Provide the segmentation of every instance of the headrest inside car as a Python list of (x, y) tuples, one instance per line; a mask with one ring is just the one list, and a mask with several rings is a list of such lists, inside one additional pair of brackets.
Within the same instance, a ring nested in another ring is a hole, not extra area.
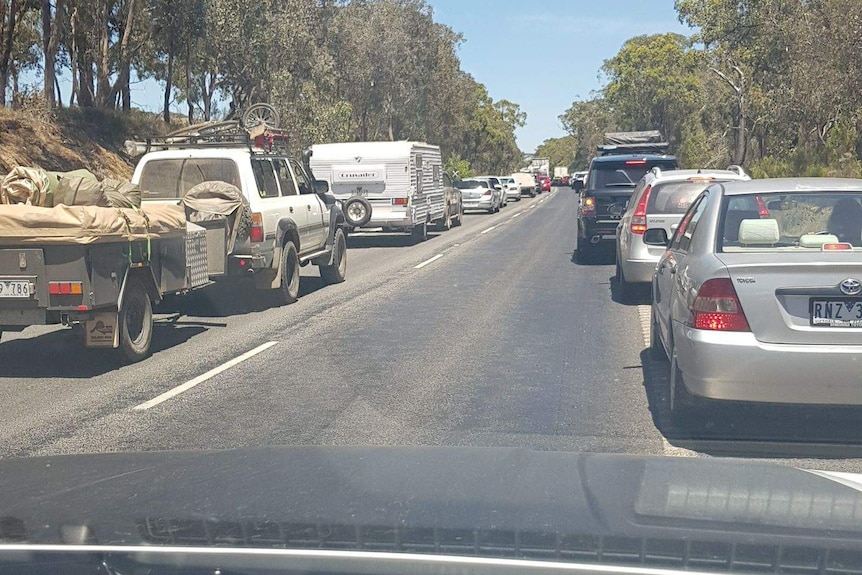
[(806, 234), (799, 237), (799, 246), (805, 248), (820, 248), (825, 244), (832, 244), (839, 243), (837, 236), (830, 234)]
[(772, 245), (778, 242), (780, 238), (779, 226), (777, 220), (773, 219), (745, 219), (740, 222), (738, 242), (742, 245)]

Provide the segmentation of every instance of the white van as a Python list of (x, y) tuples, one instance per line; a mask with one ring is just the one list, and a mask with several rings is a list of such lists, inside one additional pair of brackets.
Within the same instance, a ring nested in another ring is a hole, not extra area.
[(385, 232), (401, 231), (410, 233), (418, 242), (427, 238), (428, 225), (433, 223), (443, 228), (460, 214), (451, 214), (445, 198), (442, 158), (439, 147), (420, 142), (400, 141), (396, 142), (367, 142), (322, 144), (313, 146), (310, 164), (315, 179), (328, 182), (331, 193), (341, 202), (347, 225), (352, 228), (381, 229)]

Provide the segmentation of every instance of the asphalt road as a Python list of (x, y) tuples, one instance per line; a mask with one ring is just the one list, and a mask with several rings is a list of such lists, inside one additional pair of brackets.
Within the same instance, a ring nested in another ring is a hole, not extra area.
[(862, 440), (858, 411), (769, 410), (720, 406), (684, 426), (671, 426), (664, 401), (668, 367), (647, 357), (645, 335), (648, 292), (634, 305), (619, 304), (614, 297), (612, 254), (602, 263), (585, 266), (574, 263), (576, 195), (566, 188), (509, 205), (500, 214), (467, 214), (464, 225), (413, 246), (406, 236), (361, 235), (350, 238), (347, 282), (323, 288), (315, 267), (304, 270), (301, 299), (292, 306), (274, 307), (265, 295), (251, 290), (239, 293), (215, 286), (160, 308), (152, 357), (134, 366), (120, 366), (112, 353), (83, 349), (67, 329), (31, 328), (19, 334), (4, 334), (0, 347), (0, 393), (4, 399), (0, 427), (0, 457), (110, 451), (225, 448), (246, 446), (312, 444), (515, 446), (542, 449), (700, 457), (717, 456), (766, 458), (801, 467), (862, 472)]

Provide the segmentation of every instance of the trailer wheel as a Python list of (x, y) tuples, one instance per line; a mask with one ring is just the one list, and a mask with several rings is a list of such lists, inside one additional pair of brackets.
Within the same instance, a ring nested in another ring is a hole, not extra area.
[(319, 265), (320, 275), (324, 282), (329, 285), (340, 283), (345, 280), (347, 263), (347, 249), (345, 236), (343, 231), (340, 229), (336, 229), (333, 245), (332, 265)]
[(453, 225), (453, 221), (448, 204), (445, 210), (444, 215), (442, 219), (437, 221), (435, 227), (437, 231), (447, 231), (451, 229)]
[(126, 287), (121, 310), (119, 314), (120, 349), (126, 362), (132, 363), (140, 361), (149, 355), (152, 340), (153, 318), (151, 301), (141, 280), (129, 278)]
[(276, 289), (277, 296), (279, 301), (283, 306), (294, 303), (299, 298), (300, 276), (300, 263), (298, 253), (292, 240), (288, 240), (285, 244), (282, 251), (282, 259), (280, 267), (280, 273), (282, 274), (280, 287)]
[(426, 241), (428, 238), (428, 227), (427, 221), (415, 226), (411, 230), (411, 238), (414, 244), (417, 244)]

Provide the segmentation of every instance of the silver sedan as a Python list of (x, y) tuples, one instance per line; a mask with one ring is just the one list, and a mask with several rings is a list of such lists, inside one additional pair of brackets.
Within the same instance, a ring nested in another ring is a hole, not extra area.
[(675, 417), (703, 403), (704, 399), (784, 404), (862, 405), (862, 180), (798, 178), (712, 184), (693, 202), (669, 243), (664, 229), (647, 229), (645, 242), (668, 246), (653, 276), (651, 353), (656, 357), (670, 360), (670, 405)]

